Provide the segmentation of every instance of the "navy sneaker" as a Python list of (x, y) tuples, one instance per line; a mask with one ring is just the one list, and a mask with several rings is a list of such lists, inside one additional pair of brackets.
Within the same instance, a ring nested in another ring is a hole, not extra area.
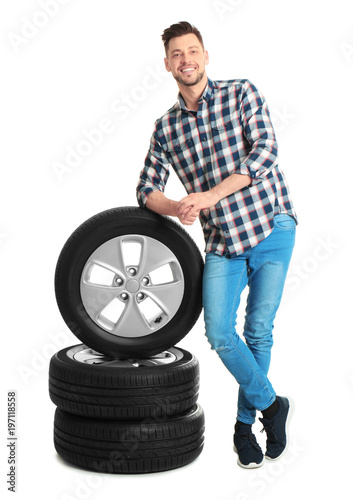
[(251, 426), (245, 424), (243, 425), (239, 422), (235, 431), (233, 439), (234, 441), (234, 450), (238, 456), (238, 460), (237, 462), (241, 467), (250, 469), (251, 468), (257, 468), (262, 466), (264, 462), (264, 456), (262, 451), (258, 443), (257, 443), (255, 435), (251, 431)]
[(276, 460), (282, 456), (286, 449), (288, 444), (287, 431), (287, 427), (293, 414), (294, 406), (293, 402), (289, 398), (277, 396), (276, 399), (278, 403), (278, 409), (276, 415), (270, 420), (263, 418), (259, 418), (264, 427), (261, 432), (265, 431), (267, 436), (265, 458), (269, 460)]

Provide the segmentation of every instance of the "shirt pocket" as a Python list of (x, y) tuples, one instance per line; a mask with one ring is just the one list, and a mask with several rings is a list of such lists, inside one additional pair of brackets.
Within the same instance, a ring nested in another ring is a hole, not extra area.
[(223, 131), (231, 130), (233, 126), (232, 122), (231, 120), (227, 121), (225, 121), (221, 118), (219, 118), (212, 123), (211, 126), (213, 133), (219, 133)]
[(233, 137), (237, 137), (237, 141), (239, 141), (239, 138), (242, 137), (242, 129), (238, 118), (235, 114), (223, 116), (220, 114), (213, 117), (211, 121), (211, 127), (213, 138), (223, 141), (229, 138)]
[(176, 138), (170, 140), (167, 145), (167, 149), (168, 153), (173, 161), (183, 162), (183, 161), (188, 163), (192, 161), (196, 161), (195, 154), (195, 146), (194, 142), (192, 138), (187, 139), (183, 138)]

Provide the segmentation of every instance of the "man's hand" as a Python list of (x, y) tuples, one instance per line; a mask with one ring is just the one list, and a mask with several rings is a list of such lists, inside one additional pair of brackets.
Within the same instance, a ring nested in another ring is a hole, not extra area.
[(215, 205), (219, 200), (216, 193), (212, 190), (204, 192), (198, 193), (194, 193), (187, 196), (180, 200), (178, 204), (177, 211), (179, 219), (188, 217), (190, 219), (198, 217), (200, 210), (206, 209), (211, 207)]
[(198, 217), (200, 210), (186, 210), (183, 214), (179, 214), (178, 210), (179, 202), (170, 199), (165, 196), (163, 192), (157, 191), (153, 191), (148, 198), (146, 204), (147, 208), (160, 214), (169, 216), (178, 217), (181, 223), (185, 225), (192, 225)]
[(200, 212), (200, 210), (192, 210), (190, 207), (190, 209), (182, 214), (179, 214), (178, 212), (177, 216), (182, 224), (187, 225), (192, 225), (198, 217)]

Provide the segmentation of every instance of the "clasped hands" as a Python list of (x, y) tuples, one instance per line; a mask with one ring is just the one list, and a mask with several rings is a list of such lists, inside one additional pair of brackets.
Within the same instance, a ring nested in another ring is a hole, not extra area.
[(219, 200), (215, 194), (212, 190), (204, 192), (198, 193), (193, 193), (185, 197), (179, 201), (177, 208), (177, 215), (181, 223), (185, 225), (192, 225), (199, 216), (200, 211), (211, 207), (215, 205)]

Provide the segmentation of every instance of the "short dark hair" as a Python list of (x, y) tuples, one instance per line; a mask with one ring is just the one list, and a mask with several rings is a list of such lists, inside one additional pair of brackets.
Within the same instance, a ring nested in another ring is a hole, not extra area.
[(172, 38), (182, 36), (188, 34), (195, 34), (204, 50), (204, 46), (203, 41), (200, 31), (194, 26), (188, 22), (184, 21), (172, 25), (168, 28), (164, 30), (162, 36), (162, 40), (164, 44), (166, 55), (169, 47), (169, 43)]

